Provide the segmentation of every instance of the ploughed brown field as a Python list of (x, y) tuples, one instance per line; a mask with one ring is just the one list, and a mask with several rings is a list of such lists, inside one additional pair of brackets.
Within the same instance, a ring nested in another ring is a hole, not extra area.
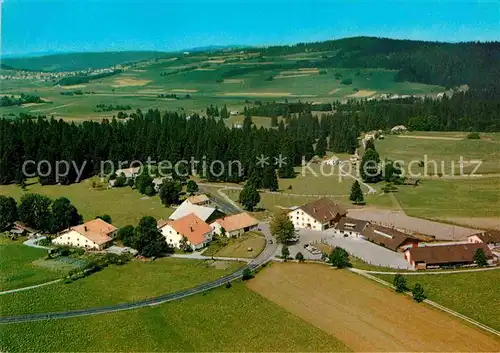
[(461, 320), (422, 303), (418, 304), (406, 295), (398, 294), (391, 290), (347, 270), (337, 270), (323, 265), (303, 264), (281, 264), (273, 263), (270, 267), (263, 270), (253, 279), (247, 283), (248, 287), (313, 325), (338, 338), (355, 351), (439, 351), (443, 352), (458, 351), (485, 351), (496, 352), (500, 350), (500, 340), (494, 336), (470, 325)]

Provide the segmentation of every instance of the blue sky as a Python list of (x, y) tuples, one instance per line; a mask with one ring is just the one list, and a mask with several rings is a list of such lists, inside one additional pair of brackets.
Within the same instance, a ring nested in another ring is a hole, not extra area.
[(164, 0), (100, 0), (59, 1), (45, 0), (1, 0), (2, 4), (1, 28), (2, 32), (2, 55), (20, 55), (28, 53), (122, 50), (179, 50), (197, 46), (238, 44), (251, 45), (288, 44), (297, 42), (325, 40), (359, 35), (443, 41), (500, 40), (500, 0), (490, 1), (409, 0), (405, 1), (366, 0), (362, 1), (312, 0), (308, 1), (290, 0), (219, 1), (193, 0), (178, 1)]

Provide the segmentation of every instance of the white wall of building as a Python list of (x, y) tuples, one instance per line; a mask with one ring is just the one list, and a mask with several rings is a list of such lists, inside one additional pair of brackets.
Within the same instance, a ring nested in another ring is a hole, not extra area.
[(344, 230), (334, 229), (333, 232), (334, 235), (341, 236), (346, 236), (356, 238), (364, 238), (364, 237), (360, 232), (353, 230)]
[[(180, 245), (183, 235), (179, 233), (169, 225), (167, 225), (160, 229), (160, 230), (166, 241), (169, 245), (176, 248), (180, 248)], [(190, 244), (194, 250), (202, 248), (209, 244), (212, 240), (212, 232), (207, 232), (209, 233), (204, 234), (205, 242), (195, 245)]]
[(296, 210), (289, 212), (288, 215), (293, 224), (295, 228), (299, 229), (300, 228), (307, 228), (320, 231), (324, 229), (323, 224), (319, 222), (315, 219), (306, 213), (301, 209), (296, 209)]
[(78, 247), (82, 248), (93, 249), (99, 249), (103, 248), (96, 243), (88, 239), (79, 233), (71, 229), (70, 231), (63, 233), (51, 241), (54, 244), (64, 246)]

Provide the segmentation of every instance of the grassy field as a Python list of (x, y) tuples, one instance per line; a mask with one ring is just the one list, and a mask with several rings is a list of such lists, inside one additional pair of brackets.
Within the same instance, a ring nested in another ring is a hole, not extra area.
[[(481, 133), (482, 140), (470, 140), (466, 138), (466, 133), (458, 132), (412, 132), (404, 135), (386, 135), (384, 139), (375, 142), (376, 148), (382, 159), (386, 158), (403, 161), (403, 167), (407, 170), (408, 164), (412, 161), (417, 161), (411, 169), (412, 173), (421, 173), (431, 175), (439, 173), (445, 175), (460, 174), (460, 156), (464, 161), (464, 173), (471, 173), (477, 164), (465, 162), (482, 160), (481, 166), (474, 174), (488, 174), (500, 172), (500, 133)], [(417, 166), (418, 161), (427, 162), (427, 171)], [(437, 162), (436, 166), (432, 161)]]
[(18, 201), (24, 193), (39, 193), (53, 198), (62, 197), (68, 197), (82, 215), (85, 221), (95, 218), (97, 215), (106, 214), (110, 215), (115, 226), (120, 227), (130, 224), (135, 226), (141, 217), (148, 215), (157, 218), (166, 218), (172, 213), (172, 209), (166, 208), (157, 196), (151, 197), (146, 197), (130, 187), (117, 188), (102, 190), (92, 189), (90, 180), (85, 180), (79, 183), (66, 186), (54, 185), (42, 186), (38, 183), (27, 186), (25, 191), (15, 185), (0, 185), (0, 194), (14, 197)]
[[(342, 205), (346, 208), (355, 208), (360, 206), (354, 206), (349, 200), (349, 194), (335, 196), (327, 194), (308, 194), (304, 195), (296, 194), (292, 191), (286, 190), (279, 193), (260, 193), (261, 200), (257, 207), (262, 209), (265, 211), (256, 212), (259, 218), (266, 217), (273, 213), (277, 212), (281, 210), (295, 206), (300, 206), (318, 199), (325, 196)], [(365, 195), (365, 201), (368, 206), (375, 206), (383, 208), (393, 208), (395, 206), (389, 194), (380, 194), (369, 195)], [(233, 200), (237, 202), (240, 190), (225, 190), (223, 191)], [(313, 183), (315, 179), (311, 178), (308, 182)], [(347, 184), (349, 182), (345, 181), (343, 182)], [(287, 179), (288, 183), (291, 179)]]
[[(498, 314), (498, 309), (500, 305), (500, 271), (491, 271), (451, 274), (447, 275), (420, 275), (406, 276), (407, 283), (410, 288), (417, 282), (423, 285), (426, 294), (428, 298), (438, 303), (463, 314), (500, 331), (500, 317)], [(393, 275), (375, 275), (391, 283), (393, 280)]]
[(411, 216), (430, 218), (463, 217), (485, 217), (498, 218), (500, 215), (500, 197), (498, 193), (500, 186), (500, 178), (482, 178), (474, 180), (423, 180), (420, 186), (416, 187), (400, 187), (395, 194), (396, 197), (407, 214)]
[(235, 262), (217, 262), (168, 258), (164, 258), (151, 262), (134, 261), (122, 266), (110, 266), (97, 273), (69, 284), (59, 283), (27, 291), (0, 296), (0, 306), (2, 315), (8, 315), (58, 311), (80, 309), (134, 301), (184, 289), (213, 280), (232, 272), (242, 264)]
[[(301, 60), (294, 56), (276, 57), (267, 57), (265, 62), (261, 62), (250, 53), (244, 55), (242, 62), (229, 62), (235, 58), (235, 53), (225, 53), (214, 58), (204, 54), (189, 56), (174, 56), (156, 61), (150, 60), (129, 68), (120, 74), (93, 81), (74, 87), (56, 87), (53, 82), (46, 82), (39, 80), (7, 80), (2, 84), (1, 94), (14, 94), (27, 93), (36, 94), (48, 102), (32, 106), (10, 107), (2, 107), (2, 115), (25, 113), (50, 115), (74, 120), (111, 118), (116, 112), (96, 112), (95, 106), (99, 104), (130, 105), (133, 110), (139, 108), (143, 110), (153, 108), (202, 113), (209, 104), (227, 105), (229, 110), (241, 110), (251, 101), (259, 100), (263, 102), (288, 99), (290, 101), (328, 102), (353, 96), (361, 98), (386, 93), (415, 94), (434, 94), (445, 91), (443, 87), (407, 82), (394, 82), (395, 71), (380, 69), (360, 69), (330, 68), (323, 74), (319, 74), (319, 70), (313, 67), (306, 70), (277, 68), (276, 64), (289, 65)], [(63, 95), (59, 93), (78, 89), (84, 91), (84, 95), (72, 96)], [(322, 53), (313, 53), (306, 59), (312, 62), (322, 60)], [(178, 99), (160, 98), (158, 94), (176, 93)], [(268, 118), (254, 120), (257, 126), (268, 126)], [(136, 57), (149, 58), (157, 53), (134, 53)], [(353, 82), (349, 85), (340, 84), (342, 78), (351, 78)], [(46, 58), (42, 58), (42, 63), (34, 63), (42, 68), (48, 65)], [(229, 124), (238, 123), (238, 117), (234, 117)], [(341, 79), (336, 79), (335, 74), (343, 75)], [(61, 66), (65, 63), (57, 62), (53, 64)], [(110, 62), (117, 58), (110, 58)], [(186, 94), (190, 95), (188, 100)]]
[(0, 350), (12, 352), (41, 351), (39, 352), (65, 351), (114, 352), (159, 351), (163, 352), (172, 351), (220, 351), (224, 352), (247, 351), (263, 352), (282, 351), (322, 351), (337, 352), (349, 350), (342, 342), (307, 323), (257, 294), (249, 290), (241, 283), (234, 283), (231, 289), (221, 288), (209, 292), (159, 306), (130, 311), (86, 317), (8, 325), (3, 325), (0, 337)]
[[(212, 242), (209, 246), (202, 254), (206, 256), (228, 257), (243, 258), (254, 258), (260, 254), (265, 247), (265, 240), (263, 236), (256, 232), (248, 232), (237, 238), (231, 238), (227, 240), (227, 244), (220, 241), (220, 240)], [(249, 247), (253, 250), (248, 251)]]
[[(409, 296), (399, 295), (390, 289), (346, 270), (337, 270), (324, 265), (275, 263), (262, 271), (252, 280), (248, 282), (248, 287), (313, 325), (338, 338), (355, 351), (481, 351), (497, 351), (499, 343), (498, 339), (477, 328), (468, 325), (463, 321), (427, 305), (414, 302)], [(496, 291), (490, 290), (491, 295), (495, 295)]]
[(0, 290), (5, 290), (18, 288), (37, 284), (50, 281), (59, 278), (65, 273), (70, 270), (73, 266), (66, 266), (50, 267), (37, 265), (37, 260), (43, 259), (47, 254), (47, 250), (29, 247), (22, 244), (25, 239), (19, 238), (15, 242), (0, 234)]

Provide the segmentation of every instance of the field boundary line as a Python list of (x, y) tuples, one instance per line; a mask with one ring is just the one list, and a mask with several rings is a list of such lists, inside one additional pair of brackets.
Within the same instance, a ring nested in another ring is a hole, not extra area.
[(380, 271), (370, 270), (366, 270), (355, 268), (351, 268), (350, 270), (357, 273), (361, 272), (369, 274), (381, 274), (394, 275), (398, 274), (405, 275), (436, 275), (464, 273), (475, 272), (481, 272), (485, 271), (500, 270), (500, 267), (492, 267), (490, 268), (473, 269), (467, 270), (445, 271), (421, 272), (416, 271), (412, 272)]
[[(490, 327), (453, 310), (446, 307), (428, 299), (425, 299), (424, 302), (438, 309), (454, 316), (468, 322), (469, 323), (495, 335), (500, 337), (500, 332)], [(391, 284), (381, 279), (371, 275), (368, 273), (360, 271), (351, 271), (381, 284), (387, 287), (394, 288)], [(409, 292), (404, 293), (412, 298), (412, 294)]]
[[(229, 274), (207, 283), (202, 283), (190, 288), (153, 297), (143, 299), (133, 302), (124, 303), (98, 307), (59, 312), (25, 314), (10, 316), (0, 316), (0, 324), (9, 324), (54, 319), (60, 319), (84, 316), (103, 314), (154, 306), (181, 299), (197, 294), (205, 292), (242, 278), (244, 270), (248, 269), (253, 273), (271, 261), (276, 249), (276, 245), (271, 245), (266, 241), (265, 247), (259, 255), (248, 263)], [(269, 233), (264, 233), (266, 240), (271, 238)]]
[(62, 279), (57, 279), (52, 281), (51, 281), (35, 285), (25, 287), (14, 289), (4, 291), (0, 292), (0, 295), (10, 294), (12, 293), (24, 291), (41, 287), (56, 283), (62, 281)]

